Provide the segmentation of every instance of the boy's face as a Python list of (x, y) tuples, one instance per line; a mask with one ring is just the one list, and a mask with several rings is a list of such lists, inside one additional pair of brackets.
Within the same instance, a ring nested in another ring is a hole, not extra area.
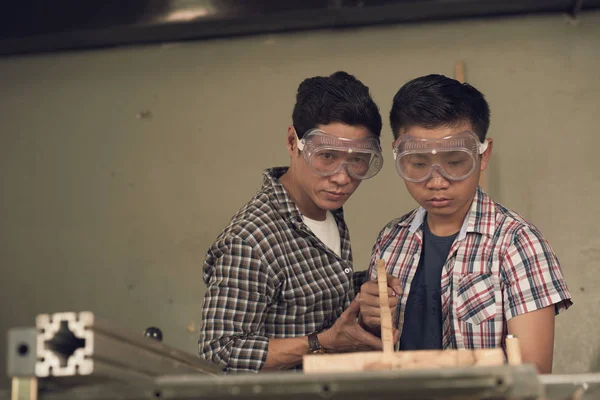
[[(297, 147), (295, 132), (291, 126), (288, 132), (288, 150), (291, 156), (290, 177), (292, 194), (298, 206), (303, 214), (312, 219), (320, 219), (324, 217), (327, 210), (334, 210), (342, 207), (362, 181), (350, 176), (343, 167), (336, 174), (329, 176), (318, 176), (310, 167)], [(359, 140), (373, 137), (367, 127), (359, 126), (352, 126), (341, 123), (332, 123), (316, 127), (328, 134), (339, 138)]]
[[(487, 139), (490, 143), (486, 151), (481, 155), (473, 173), (464, 180), (450, 180), (443, 176), (438, 170), (434, 170), (432, 175), (423, 182), (412, 182), (405, 180), (405, 184), (412, 197), (433, 217), (440, 217), (446, 219), (455, 219), (462, 222), (470, 207), (478, 185), (481, 171), (485, 170), (491, 154), (491, 139)], [(455, 126), (430, 129), (414, 126), (401, 130), (399, 135), (408, 135), (421, 139), (440, 139), (467, 131), (473, 131), (472, 123), (464, 122)], [(394, 149), (398, 141), (398, 139), (394, 143)]]

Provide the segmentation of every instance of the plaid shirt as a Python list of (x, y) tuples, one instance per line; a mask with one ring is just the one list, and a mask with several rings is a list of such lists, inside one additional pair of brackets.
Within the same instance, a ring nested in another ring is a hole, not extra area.
[[(485, 348), (504, 347), (504, 339), (507, 333), (507, 321), (515, 316), (555, 304), (556, 312), (568, 308), (572, 303), (559, 263), (550, 246), (537, 228), (515, 213), (492, 201), (479, 187), (471, 207), (451, 248), (441, 276), (442, 329), (442, 348)], [(422, 226), (426, 213), (423, 208), (419, 208), (398, 219), (392, 221), (381, 231), (373, 249), (369, 272), (372, 279), (376, 277), (375, 261), (381, 257), (385, 260), (388, 273), (399, 278), (404, 288), (396, 313), (397, 321), (403, 321), (405, 308), (422, 250)]]
[(204, 265), (204, 280), (208, 288), (204, 298), (199, 351), (201, 357), (219, 364), (227, 371), (259, 371), (263, 365), (267, 355), (269, 338), (289, 338), (302, 336), (331, 327), (349, 304), (354, 295), (352, 258), (349, 235), (341, 209), (333, 212), (340, 232), (341, 258), (317, 238), (303, 222), (300, 212), (278, 179), (288, 168), (274, 168), (266, 171), (262, 188), (233, 218), (208, 251)]

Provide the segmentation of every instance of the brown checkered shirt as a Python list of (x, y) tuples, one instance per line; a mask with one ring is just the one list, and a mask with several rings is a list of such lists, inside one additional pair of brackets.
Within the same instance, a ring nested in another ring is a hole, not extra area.
[(361, 285), (365, 273), (353, 273), (352, 258), (349, 233), (341, 209), (333, 212), (340, 232), (341, 258), (317, 238), (303, 222), (300, 212), (278, 179), (286, 172), (286, 167), (265, 170), (263, 187), (245, 206), (236, 213), (208, 251), (204, 264), (204, 280), (208, 288), (204, 299), (199, 347), (200, 356), (221, 365), (227, 372), (258, 371), (264, 365), (270, 338), (289, 338), (302, 336), (331, 327), (349, 304), (355, 293), (354, 285)]

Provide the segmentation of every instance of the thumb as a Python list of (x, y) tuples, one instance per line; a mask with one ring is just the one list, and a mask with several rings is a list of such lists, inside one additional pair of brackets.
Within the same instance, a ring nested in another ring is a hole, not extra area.
[(392, 288), (397, 295), (403, 294), (402, 293), (402, 286), (401, 282), (398, 278), (391, 275), (392, 274), (387, 274), (387, 279), (388, 287)]

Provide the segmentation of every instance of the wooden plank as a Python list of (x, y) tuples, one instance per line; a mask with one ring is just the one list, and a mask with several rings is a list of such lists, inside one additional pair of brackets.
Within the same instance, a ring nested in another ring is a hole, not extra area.
[(519, 339), (513, 335), (507, 335), (505, 340), (506, 346), (507, 360), (509, 365), (522, 365), (522, 359)]
[(378, 351), (353, 353), (312, 355), (305, 355), (303, 359), (303, 369), (305, 374), (318, 373), (333, 373), (385, 369), (434, 369), (438, 368), (495, 366), (504, 364), (504, 357), (502, 349), (497, 349), (457, 350), (428, 350), (395, 352), (388, 357), (383, 358), (383, 352)]
[(465, 72), (465, 61), (461, 60), (455, 63), (454, 74), (455, 79), (462, 83), (466, 83)]
[[(454, 70), (454, 78), (462, 83), (466, 83), (466, 66), (464, 61), (460, 60), (455, 63)], [(479, 184), (482, 189), (487, 192), (487, 188), (486, 171), (482, 171), (480, 175)]]
[(385, 262), (382, 258), (376, 261), (377, 270), (379, 295), (381, 328), (381, 335), (383, 346), (383, 355), (384, 357), (389, 354), (393, 354), (394, 350), (393, 335), (391, 312), (389, 306), (387, 280), (387, 275)]

